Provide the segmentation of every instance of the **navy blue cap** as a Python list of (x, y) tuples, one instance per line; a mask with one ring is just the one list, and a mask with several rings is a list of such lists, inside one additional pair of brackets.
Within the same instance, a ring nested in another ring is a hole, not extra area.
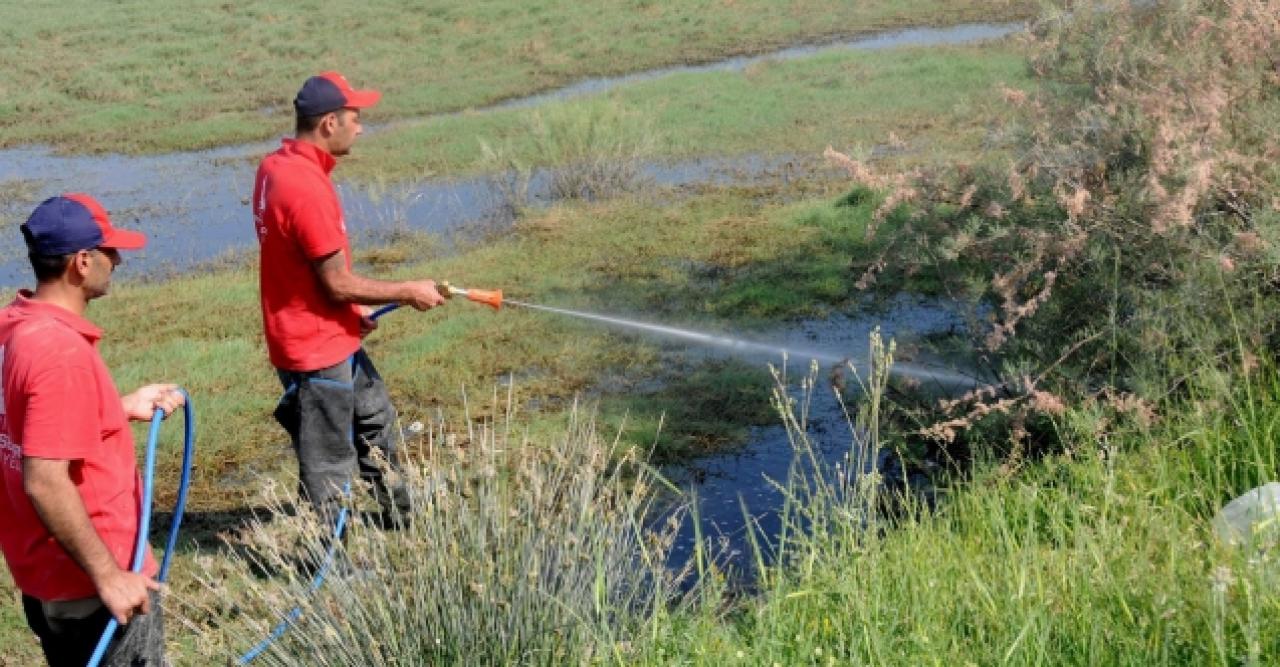
[(98, 202), (88, 195), (80, 193), (70, 193), (50, 198), (38, 205), (21, 228), (30, 253), (41, 255), (55, 256), (71, 254), (79, 251), (100, 247), (123, 249), (137, 249), (145, 246), (146, 238), (142, 233), (113, 228), (106, 212)]
[(375, 105), (380, 100), (380, 92), (373, 90), (354, 90), (340, 73), (333, 71), (327, 71), (308, 79), (299, 91), (294, 101), (294, 107), (298, 114), (304, 116), (315, 116), (345, 108), (367, 108)]

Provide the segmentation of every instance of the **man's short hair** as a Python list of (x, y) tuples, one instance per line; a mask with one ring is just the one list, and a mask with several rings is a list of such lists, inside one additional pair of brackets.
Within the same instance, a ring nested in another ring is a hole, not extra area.
[(296, 118), (295, 133), (299, 135), (312, 132), (316, 130), (322, 119), (331, 112), (327, 112), (322, 114), (310, 115), (297, 114)]
[(28, 254), (37, 282), (43, 283), (59, 279), (65, 272), (68, 265), (76, 253), (61, 255), (46, 255), (34, 253)]

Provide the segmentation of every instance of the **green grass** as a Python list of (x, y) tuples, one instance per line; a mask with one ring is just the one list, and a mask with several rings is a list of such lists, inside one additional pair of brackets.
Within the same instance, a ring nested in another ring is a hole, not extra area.
[(584, 159), (573, 140), (591, 131), (601, 136), (590, 143), (597, 154), (603, 145), (621, 144), (619, 159), (687, 158), (710, 155), (794, 153), (818, 157), (828, 144), (858, 153), (886, 143), (892, 132), (905, 144), (901, 162), (977, 161), (984, 155), (986, 131), (1001, 111), (997, 84), (1023, 88), (1030, 82), (1020, 51), (1008, 43), (977, 46), (903, 49), (881, 52), (836, 52), (802, 60), (765, 63), (741, 73), (686, 73), (634, 84), (609, 94), (548, 104), (531, 114), (524, 109), (456, 116), (390, 128), (366, 137), (340, 172), (346, 177), (410, 179), (426, 174), (476, 173), (497, 167), (485, 148), (516, 165), (559, 165)]
[[(262, 656), (261, 664), (358, 665), (425, 664), (576, 664), (601, 644), (600, 635), (631, 636), (648, 613), (661, 612), (670, 596), (670, 577), (664, 573), (663, 547), (642, 524), (659, 480), (635, 458), (642, 453), (615, 451), (609, 432), (600, 432), (589, 408), (564, 413), (552, 430), (532, 438), (506, 417), (467, 427), (465, 445), (450, 444), (444, 428), (432, 428), (436, 457), (406, 470), (406, 483), (415, 497), (430, 498), (403, 531), (383, 531), (353, 522), (343, 558), (379, 576), (375, 581), (332, 577), (314, 596), (293, 563), (302, 549), (318, 557), (328, 526), (302, 517), (285, 518), (287, 500), (263, 521), (254, 521), (232, 556), (189, 564), (206, 579), (186, 596), (171, 598), (197, 625), (200, 656), (234, 657), (269, 633), (276, 620), (297, 604), (304, 610), (295, 627)], [(502, 414), (515, 414), (501, 395), (494, 400)]]
[(552, 88), (578, 79), (762, 51), (795, 42), (910, 25), (938, 25), (1029, 16), (1036, 3), (1024, 1), (932, 0), (845, 2), (827, 0), (666, 3), (630, 0), (584, 3), (550, 0), (439, 4), (415, 8), (393, 0), (381, 0), (356, 7), (326, 2), (262, 2), (245, 5), (215, 1), (134, 0), (107, 4), (80, 0), (67, 3), (26, 3), (9, 11), (0, 32), (0, 60), (8, 64), (0, 86), (0, 146), (39, 142), (72, 151), (167, 151), (214, 146), (279, 135), (292, 129), (291, 98), (306, 77), (325, 69), (340, 68), (356, 85), (381, 88), (386, 96), (375, 117), (386, 120), (471, 108)]

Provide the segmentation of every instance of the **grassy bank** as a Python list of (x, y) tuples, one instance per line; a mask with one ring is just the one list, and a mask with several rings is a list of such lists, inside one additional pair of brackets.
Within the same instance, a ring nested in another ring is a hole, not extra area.
[(0, 146), (46, 142), (71, 151), (168, 151), (215, 146), (275, 136), (291, 125), (291, 98), (304, 78), (324, 69), (339, 68), (359, 85), (379, 87), (386, 94), (378, 116), (386, 120), (471, 108), (551, 88), (583, 78), (756, 52), (796, 42), (911, 25), (937, 25), (1028, 16), (1035, 3), (1014, 0), (946, 2), (935, 0), (848, 2), (809, 0), (782, 5), (764, 0), (724, 3), (654, 3), (613, 0), (585, 5), (563, 1), (467, 3), (411, 9), (402, 3), (384, 0), (353, 8), (326, 3), (267, 2), (246, 6), (210, 1), (181, 4), (163, 0), (136, 0), (108, 5), (90, 2), (27, 4), (8, 13), (0, 55), (7, 74), (0, 82)]
[(809, 537), (797, 530), (782, 560), (763, 580), (766, 594), (725, 609), (714, 604), (659, 627), (634, 661), (652, 664), (1272, 664), (1280, 659), (1280, 646), (1270, 629), (1280, 617), (1274, 517), (1259, 518), (1260, 543), (1233, 549), (1216, 536), (1210, 521), (1227, 501), (1280, 475), (1280, 387), (1274, 362), (1276, 294), (1274, 244), (1280, 188), (1273, 165), (1276, 138), (1256, 133), (1277, 119), (1275, 58), (1242, 44), (1275, 44), (1280, 3), (1226, 1), (1174, 5), (1077, 2), (1040, 34), (1030, 61), (1047, 84), (1037, 95), (1010, 94), (1019, 158), (1011, 169), (891, 183), (850, 159), (853, 180), (889, 191), (884, 209), (888, 237), (911, 227), (915, 241), (884, 260), (892, 277), (931, 270), (961, 293), (974, 294), (991, 305), (984, 338), (973, 342), (1004, 361), (1006, 381), (938, 409), (929, 421), (898, 424), (896, 449), (930, 439), (946, 472), (937, 509), (909, 505), (887, 516), (867, 496), (797, 495), (796, 523), (818, 526)]
[(1280, 660), (1280, 642), (1271, 630), (1280, 619), (1280, 600), (1274, 593), (1280, 570), (1275, 553), (1230, 548), (1215, 536), (1210, 520), (1231, 498), (1280, 475), (1280, 382), (1271, 368), (1239, 384), (1223, 384), (1225, 376), (1208, 373), (1196, 378), (1188, 396), (1157, 407), (1169, 418), (1154, 425), (1120, 418), (1099, 430), (1099, 410), (1071, 410), (1057, 424), (1069, 451), (1013, 472), (998, 461), (980, 462), (971, 475), (953, 481), (938, 513), (913, 514), (882, 522), (886, 531), (866, 530), (862, 501), (806, 503), (798, 512), (830, 518), (821, 534), (791, 543), (784, 567), (770, 571), (764, 596), (720, 613), (713, 608), (676, 617), (655, 632), (629, 664), (749, 665), (792, 664), (961, 665), (1266, 665)]

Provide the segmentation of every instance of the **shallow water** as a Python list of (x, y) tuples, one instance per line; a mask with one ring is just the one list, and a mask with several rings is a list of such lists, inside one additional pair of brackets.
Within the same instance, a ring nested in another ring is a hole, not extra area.
[[(803, 322), (760, 336), (761, 340), (776, 341), (792, 352), (786, 362), (790, 395), (800, 403), (799, 382), (808, 372), (811, 357), (821, 366), (807, 415), (807, 434), (822, 465), (860, 472), (881, 463), (881, 452), (863, 452), (829, 380), (833, 367), (846, 368), (849, 362), (865, 376), (870, 334), (878, 326), (886, 344), (891, 337), (902, 342), (933, 334), (946, 334), (964, 330), (965, 322), (958, 307), (944, 301), (900, 294), (884, 311)], [(751, 572), (753, 557), (747, 526), (752, 526), (761, 545), (773, 545), (782, 527), (783, 495), (773, 483), (785, 485), (797, 456), (780, 417), (776, 425), (752, 428), (745, 443), (736, 450), (667, 467), (662, 472), (697, 502), (697, 527), (723, 564), (743, 575)], [(919, 377), (934, 375), (940, 379), (921, 388), (937, 394), (956, 394), (983, 382), (971, 370), (937, 360), (918, 358), (898, 364), (915, 369)], [(672, 569), (683, 567), (692, 556), (696, 537), (694, 520), (685, 520), (669, 558)], [(731, 355), (753, 363), (783, 365), (781, 356), (715, 347), (710, 353)], [(847, 394), (849, 413), (856, 413), (857, 394)], [(850, 389), (857, 385), (851, 373), (846, 373)], [(830, 358), (848, 360), (832, 364)], [(814, 354), (797, 354), (800, 349)], [(811, 474), (810, 466), (801, 467)]]
[[(121, 276), (160, 277), (192, 269), (217, 258), (254, 249), (248, 206), (256, 160), (278, 145), (273, 141), (200, 151), (144, 156), (103, 155), (66, 157), (39, 146), (0, 150), (0, 185), (20, 181), (30, 182), (33, 202), (67, 191), (87, 191), (102, 201), (118, 224), (146, 232), (151, 238), (147, 250), (130, 254), (119, 270)], [(372, 196), (366, 190), (341, 186), (349, 230), (357, 240), (406, 226), (440, 234), (501, 215), (503, 197), (490, 177), (432, 179)], [(596, 94), (636, 82), (682, 72), (739, 71), (760, 61), (795, 59), (830, 51), (959, 44), (1003, 37), (1019, 29), (1020, 24), (970, 24), (944, 28), (925, 28), (897, 31), (831, 43), (794, 47), (775, 52), (699, 65), (664, 68), (622, 76), (591, 79), (545, 93), (506, 101), (477, 111), (531, 107), (576, 96)], [(696, 159), (672, 164), (653, 163), (643, 166), (642, 178), (666, 186), (710, 182), (733, 182), (776, 171), (791, 160), (786, 156)], [(29, 281), (29, 271), (20, 242), (0, 244), (0, 285), (21, 285)], [(536, 173), (528, 191), (534, 203), (550, 199), (547, 172)], [(430, 122), (431, 117), (396, 124)]]

